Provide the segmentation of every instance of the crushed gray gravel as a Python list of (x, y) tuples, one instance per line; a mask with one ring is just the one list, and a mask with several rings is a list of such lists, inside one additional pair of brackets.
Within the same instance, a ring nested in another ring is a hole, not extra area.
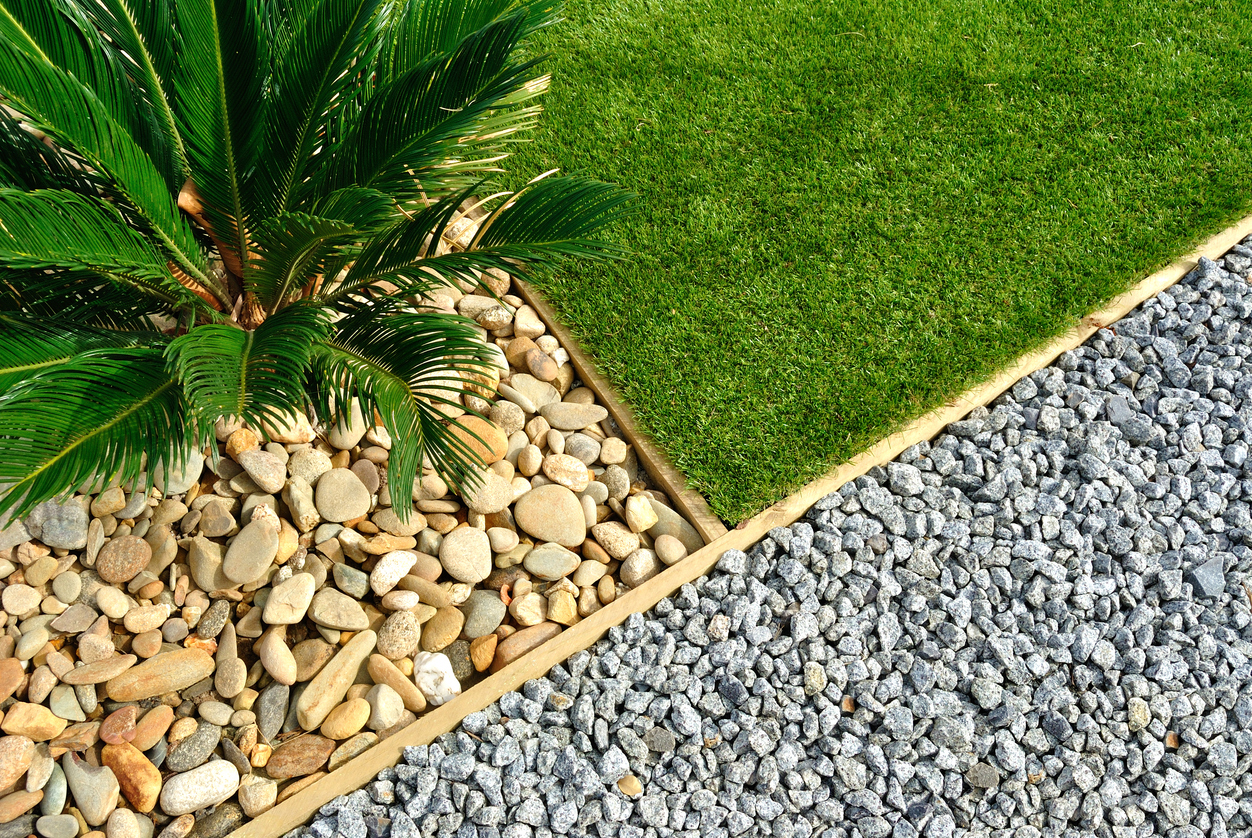
[(714, 573), (609, 632), (606, 638), (427, 746), (413, 749), (364, 789), (333, 801), (294, 836), (502, 838), (716, 836), (948, 838), (955, 835), (1222, 838), (1252, 831), (1252, 595), (1245, 583), (1252, 560), (1252, 428), (1252, 302), (1252, 237), (1217, 263), (1206, 260), (1183, 281), (937, 437), (819, 501), (801, 522), (774, 530), (747, 553), (728, 551)]

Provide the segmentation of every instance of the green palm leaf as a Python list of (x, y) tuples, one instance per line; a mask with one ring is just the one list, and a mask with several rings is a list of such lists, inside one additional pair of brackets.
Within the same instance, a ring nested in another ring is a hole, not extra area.
[(625, 248), (590, 237), (605, 227), (625, 217), (635, 196), (613, 185), (581, 177), (551, 177), (533, 182), (510, 198), (484, 220), (470, 245), (469, 250), (489, 250), (500, 256), (530, 264), (552, 264), (553, 257), (572, 257), (598, 261), (626, 256)]
[(600, 261), (622, 257), (625, 249), (592, 236), (626, 215), (633, 196), (615, 186), (583, 178), (566, 177), (538, 180), (518, 193), (502, 196), (499, 208), (484, 219), (469, 250), (430, 256), (434, 244), (457, 213), (467, 193), (419, 212), (367, 243), (341, 283), (322, 298), (328, 301), (338, 300), (382, 281), (396, 286), (398, 296), (424, 295), (438, 285), (450, 285), (454, 280), (473, 281), (481, 271), (496, 268), (526, 278), (536, 269), (550, 268), (566, 257)]
[(20, 123), (0, 108), (0, 186), (25, 190), (44, 189), (66, 189), (86, 194), (96, 193), (98, 185), (87, 172), (73, 165), (62, 149), (46, 144), (21, 127)]
[(240, 417), (257, 428), (264, 422), (281, 422), (283, 416), (305, 408), (304, 383), (311, 364), (310, 357), (313, 346), (325, 340), (329, 332), (329, 317), (325, 309), (310, 304), (301, 304), (288, 307), (266, 320), (254, 332), (224, 325), (201, 326), (171, 342), (167, 351), (170, 374), (177, 378), (193, 411), (207, 423), (224, 416)]
[(134, 213), (173, 261), (205, 287), (213, 288), (218, 284), (206, 274), (204, 258), (188, 224), (178, 211), (165, 179), (151, 158), (95, 94), (69, 75), (46, 61), (36, 59), (0, 39), (0, 93), (35, 126), (74, 150), (94, 168), (110, 176), (115, 193), (127, 202)]
[(145, 292), (130, 286), (102, 280), (98, 273), (0, 269), (0, 310), (69, 325), (79, 325), (127, 331), (155, 331), (151, 315), (171, 314), (170, 308)]
[(560, 5), (559, 0), (530, 0), (526, 3), (515, 0), (426, 0), (428, 1), (396, 4), (390, 23), (387, 40), (390, 46), (385, 55), (384, 78), (390, 80), (434, 57), (452, 52), (467, 36), (519, 11), (524, 15), (523, 36), (527, 35), (556, 21)]
[(127, 482), (138, 477), (146, 462), (182, 463), (188, 445), (204, 443), (208, 431), (186, 412), (177, 383), (166, 373), (161, 348), (138, 347), (91, 350), (53, 368), (0, 396), (0, 436), (5, 452), (0, 461), (0, 515), (23, 515), (39, 503), (95, 481), (100, 475)]
[(0, 314), (0, 392), (6, 392), (13, 387), (54, 367), (64, 364), (85, 351), (103, 348), (161, 344), (164, 339), (154, 334), (120, 332), (9, 314)]
[(259, 188), (267, 215), (276, 215), (298, 206), (293, 201), (304, 184), (306, 172), (313, 163), (313, 150), (325, 141), (323, 131), (328, 109), (359, 81), (359, 73), (348, 72), (354, 63), (368, 64), (360, 54), (362, 44), (374, 40), (368, 35), (376, 26), (377, 12), (383, 0), (321, 0), (274, 58), (274, 69), (264, 131), (268, 159), (266, 165), (258, 168)]
[(175, 279), (166, 266), (166, 261), (141, 234), (125, 225), (118, 211), (105, 201), (62, 190), (42, 190), (31, 192), (0, 188), (0, 262), (11, 268), (34, 270), (55, 269), (92, 273), (110, 281), (131, 286), (174, 310), (190, 309), (208, 314), (212, 311), (202, 300)]
[(246, 177), (263, 159), (261, 110), (268, 59), (256, 0), (174, 0), (178, 24), (183, 34), (183, 60), (176, 64), (174, 110), (183, 137), (192, 178), (202, 199), (215, 236), (247, 263), (251, 225), (260, 220), (258, 198), (247, 186)]
[(332, 253), (335, 244), (352, 236), (356, 232), (352, 226), (341, 221), (290, 212), (269, 220), (256, 230), (254, 243), (258, 251), (249, 274), (248, 283), (271, 314), (320, 270), (324, 259)]
[(508, 57), (525, 31), (526, 18), (520, 11), (467, 37), (449, 57), (435, 57), (406, 72), (374, 93), (355, 122), (355, 130), (334, 150), (335, 162), (328, 170), (329, 181), (324, 188), (333, 189), (354, 183), (382, 191), (402, 201), (422, 196), (434, 201), (481, 179), (484, 172), (494, 172), (498, 158), (486, 159), (500, 149), (510, 136), (533, 125), (540, 108), (521, 106), (543, 92), (547, 80), (533, 74), (533, 64), (510, 65)]
[[(426, 459), (452, 486), (462, 486), (474, 480), (480, 462), (467, 444), (451, 430), (435, 405), (453, 404), (464, 388), (462, 373), (474, 373), (491, 364), (490, 358), (471, 321), (451, 314), (399, 312), (393, 301), (359, 302), (358, 308), (338, 322), (339, 335), (314, 349), (311, 386), (314, 409), (321, 420), (329, 424), (337, 420), (336, 405), (350, 404), (353, 397), (359, 399), (363, 412), (376, 411), (394, 441), (388, 463), (388, 482), (393, 487), (411, 486)], [(402, 492), (392, 492), (397, 514), (406, 519), (411, 509)]]
[(181, 183), (170, 152), (170, 136), (154, 114), (153, 105), (158, 103), (134, 82), (123, 66), (123, 55), (102, 37), (90, 18), (94, 4), (81, 5), (55, 0), (1, 0), (0, 5), (0, 37), (37, 60), (46, 61), (70, 75), (96, 95), (112, 116), (146, 152), (157, 165), (166, 183), (167, 190), (173, 192)]
[(127, 64), (128, 73), (151, 104), (154, 116), (171, 150), (172, 187), (179, 188), (186, 177), (185, 153), (169, 101), (173, 98), (173, 75), (175, 63), (175, 31), (173, 27), (173, 11), (170, 0), (102, 0), (84, 5), (84, 11), (95, 26), (114, 45)]

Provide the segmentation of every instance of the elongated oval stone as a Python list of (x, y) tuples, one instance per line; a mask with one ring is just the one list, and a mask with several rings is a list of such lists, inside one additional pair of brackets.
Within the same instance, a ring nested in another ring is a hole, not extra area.
[(377, 634), (371, 630), (358, 632), (315, 677), (301, 695), (297, 707), (297, 720), (306, 731), (318, 728), (332, 709), (341, 702), (355, 679), (361, 665), (375, 649)]
[(188, 687), (211, 674), (215, 668), (213, 658), (204, 649), (188, 648), (159, 654), (109, 680), (106, 685), (108, 696), (115, 701), (138, 701)]

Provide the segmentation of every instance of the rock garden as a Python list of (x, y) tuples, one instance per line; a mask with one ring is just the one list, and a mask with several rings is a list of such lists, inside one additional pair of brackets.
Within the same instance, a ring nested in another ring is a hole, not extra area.
[(179, 473), (156, 472), (153, 492), (119, 485), (41, 505), (0, 533), (0, 599), (8, 632), (0, 640), (0, 836), (143, 838), (217, 838), (318, 779), (453, 697), (704, 544), (640, 469), (634, 452), (591, 391), (579, 385), (566, 353), (502, 275), (490, 275), (494, 297), (483, 287), (449, 288), (427, 303), (475, 319), (499, 361), (463, 398), (486, 419), (442, 406), (485, 465), (460, 496), (430, 472), (402, 490), (415, 509), (405, 521), (391, 507), (396, 487), (386, 485), (389, 434), (354, 406), (349, 420), (324, 430), (298, 415), (282, 425), (253, 428), (219, 421), (216, 450), (196, 451)]

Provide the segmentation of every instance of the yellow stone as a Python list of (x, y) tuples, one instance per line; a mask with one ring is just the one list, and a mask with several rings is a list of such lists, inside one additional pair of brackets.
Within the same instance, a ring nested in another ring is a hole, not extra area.
[(627, 775), (618, 780), (617, 784), (620, 791), (631, 798), (642, 793), (642, 787), (638, 778), (633, 775)]

